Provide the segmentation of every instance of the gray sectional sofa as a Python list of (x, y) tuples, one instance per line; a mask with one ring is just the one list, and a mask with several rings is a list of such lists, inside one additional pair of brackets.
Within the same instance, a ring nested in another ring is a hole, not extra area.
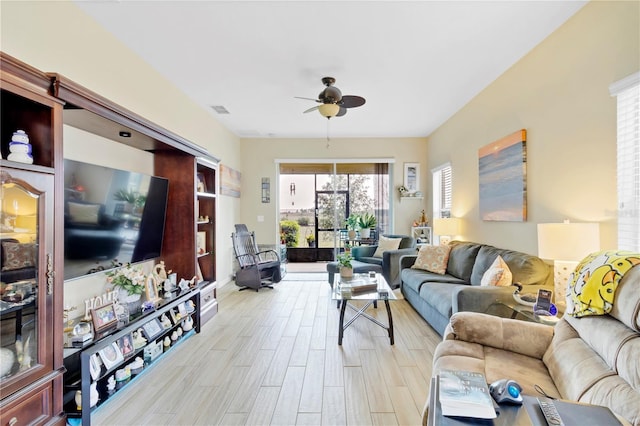
[(539, 288), (553, 289), (553, 268), (538, 257), (524, 253), (472, 242), (452, 241), (446, 272), (442, 275), (424, 270), (411, 268), (418, 256), (403, 256), (400, 260), (401, 291), (405, 298), (424, 319), (442, 336), (452, 314), (461, 311), (487, 312), (499, 301), (512, 302), (514, 286), (503, 287), (480, 286), (482, 276), (499, 254), (504, 259), (513, 275), (513, 282), (519, 282), (523, 287), (522, 293), (537, 293)]

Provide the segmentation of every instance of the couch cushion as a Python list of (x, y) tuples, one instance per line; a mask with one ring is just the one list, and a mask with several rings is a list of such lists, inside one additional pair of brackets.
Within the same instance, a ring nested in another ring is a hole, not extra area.
[(383, 258), (383, 251), (393, 250), (397, 250), (402, 240), (401, 236), (397, 238), (392, 238), (381, 236), (379, 239), (377, 248), (372, 257)]
[(478, 252), (480, 249), (481, 245), (476, 243), (471, 242), (457, 241), (458, 240), (449, 242), (451, 249), (447, 266), (447, 273), (464, 281), (470, 284), (472, 271)]
[(504, 261), (501, 256), (498, 255), (493, 263), (490, 267), (484, 274), (481, 280), (481, 286), (510, 286), (512, 283), (512, 274), (508, 266)]
[(498, 255), (502, 257), (509, 267), (513, 275), (513, 282), (518, 282), (524, 285), (544, 285), (550, 277), (551, 269), (543, 260), (535, 256), (520, 252), (498, 248), (491, 246), (485, 245), (480, 247), (472, 270), (470, 282), (473, 285), (480, 285), (482, 277)]
[(422, 285), (419, 291), (420, 297), (426, 301), (430, 306), (442, 315), (449, 318), (452, 314), (452, 302), (453, 298), (452, 295), (454, 291), (459, 285), (448, 283), (430, 282)]
[(423, 245), (418, 252), (418, 256), (412, 268), (416, 269), (420, 269), (440, 274), (444, 274), (446, 271), (449, 254), (451, 248), (445, 245), (435, 246), (427, 245)]

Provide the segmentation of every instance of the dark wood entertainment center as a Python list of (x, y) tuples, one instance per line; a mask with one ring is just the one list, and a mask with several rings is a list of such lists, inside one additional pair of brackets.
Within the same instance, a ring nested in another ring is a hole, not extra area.
[[(13, 174), (11, 179), (17, 179), (27, 187), (37, 189), (47, 204), (39, 213), (38, 231), (34, 236), (37, 246), (35, 293), (38, 350), (31, 368), (0, 378), (0, 420), (2, 424), (64, 423), (63, 358), (63, 226), (64, 196), (62, 128), (66, 124), (154, 154), (154, 174), (169, 179), (168, 205), (161, 260), (181, 278), (198, 277), (198, 287), (191, 296), (197, 309), (195, 331), (217, 312), (216, 289), (216, 228), (219, 161), (203, 148), (119, 106), (57, 73), (44, 73), (0, 51), (0, 84), (2, 108), (0, 138), (2, 158), (7, 158), (13, 132), (22, 128), (29, 135), (34, 157), (34, 165), (2, 160), (3, 185), (11, 180), (5, 178), (5, 172)], [(130, 132), (132, 136), (124, 141), (116, 137), (120, 131)], [(88, 387), (84, 374), (82, 388)]]

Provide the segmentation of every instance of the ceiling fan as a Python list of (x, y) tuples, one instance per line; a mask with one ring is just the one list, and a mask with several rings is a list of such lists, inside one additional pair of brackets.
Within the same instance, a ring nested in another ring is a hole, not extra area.
[(362, 106), (366, 101), (365, 99), (359, 96), (351, 95), (342, 95), (341, 91), (336, 87), (334, 86), (335, 78), (331, 77), (322, 77), (322, 83), (327, 87), (318, 95), (318, 99), (314, 99), (302, 97), (295, 97), (301, 99), (311, 100), (320, 104), (304, 111), (303, 113), (307, 113), (316, 110), (320, 111), (320, 114), (328, 119), (335, 116), (339, 117), (345, 115), (348, 108), (352, 108)]

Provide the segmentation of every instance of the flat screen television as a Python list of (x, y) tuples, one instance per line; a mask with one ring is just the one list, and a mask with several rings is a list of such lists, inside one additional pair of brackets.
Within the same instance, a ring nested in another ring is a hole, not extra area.
[(64, 163), (64, 279), (68, 280), (112, 269), (120, 264), (134, 263), (158, 258), (161, 254), (168, 194), (168, 179), (66, 159)]

